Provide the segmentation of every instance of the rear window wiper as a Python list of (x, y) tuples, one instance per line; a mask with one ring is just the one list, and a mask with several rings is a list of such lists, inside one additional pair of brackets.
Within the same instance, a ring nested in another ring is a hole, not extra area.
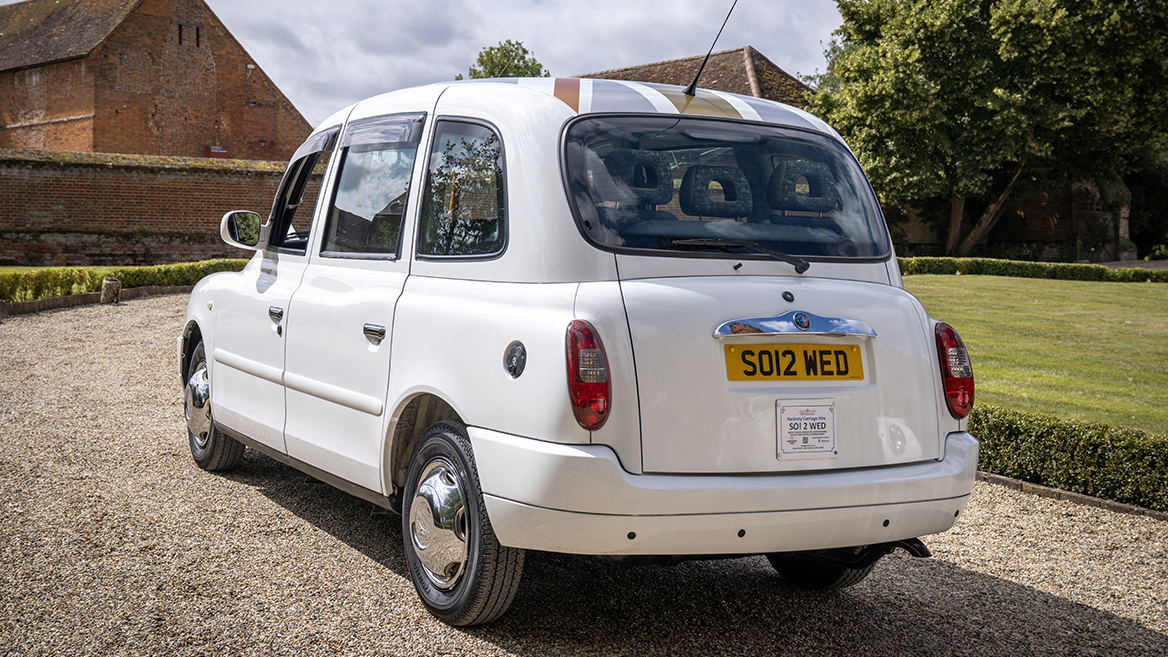
[(761, 246), (755, 242), (744, 240), (715, 238), (677, 239), (665, 238), (667, 248), (688, 247), (713, 247), (729, 252), (732, 248), (748, 249), (752, 254), (765, 255), (777, 260), (790, 264), (795, 268), (796, 273), (802, 274), (809, 269), (810, 263), (802, 258), (790, 255)]

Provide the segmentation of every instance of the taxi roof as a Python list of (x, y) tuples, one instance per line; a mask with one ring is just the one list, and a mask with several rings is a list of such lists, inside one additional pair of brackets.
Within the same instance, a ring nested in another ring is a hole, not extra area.
[(813, 115), (788, 105), (760, 98), (707, 89), (697, 89), (694, 96), (685, 95), (683, 87), (657, 83), (581, 78), (499, 78), (468, 80), (448, 84), (469, 84), (484, 83), (511, 84), (538, 91), (557, 98), (578, 114), (603, 113), (651, 113), (696, 115), (756, 121), (803, 128), (835, 134), (825, 123)]
[(840, 138), (833, 129), (814, 115), (794, 107), (765, 99), (706, 89), (697, 89), (694, 96), (685, 95), (683, 87), (656, 83), (582, 78), (490, 78), (446, 82), (392, 92), (363, 101), (338, 112), (320, 125), (316, 130), (343, 122), (354, 108), (376, 103), (371, 101), (405, 94), (436, 99), (445, 89), (460, 85), (489, 85), (502, 92), (506, 86), (540, 93), (557, 99), (577, 114), (618, 113), (655, 114), (677, 114), (716, 117), (761, 122), (807, 129)]

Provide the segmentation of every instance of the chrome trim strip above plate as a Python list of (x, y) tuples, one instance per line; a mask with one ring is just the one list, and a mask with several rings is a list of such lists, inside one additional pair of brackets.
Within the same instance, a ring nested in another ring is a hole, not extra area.
[[(803, 335), (875, 337), (877, 333), (869, 324), (858, 320), (822, 317), (805, 311), (791, 311), (782, 315), (764, 318), (745, 318), (725, 322), (715, 330), (713, 337), (717, 338), (746, 335), (786, 335), (790, 334)], [(807, 328), (800, 328), (799, 323), (807, 323)]]

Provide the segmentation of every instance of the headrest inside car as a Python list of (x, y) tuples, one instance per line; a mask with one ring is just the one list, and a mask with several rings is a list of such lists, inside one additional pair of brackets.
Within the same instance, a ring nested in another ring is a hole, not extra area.
[[(834, 210), (838, 202), (838, 198), (833, 175), (827, 166), (821, 163), (794, 160), (780, 162), (769, 179), (767, 194), (767, 203), (772, 210), (823, 213)], [(801, 178), (806, 184), (806, 194), (799, 188)]]
[[(724, 167), (697, 165), (690, 167), (683, 178), (679, 192), (679, 200), (682, 211), (688, 215), (725, 218), (740, 218), (749, 215), (753, 207), (749, 184), (741, 171), (733, 167)], [(710, 188), (712, 182), (717, 182), (721, 189), (720, 193)]]
[[(623, 194), (633, 197), (635, 203), (649, 205), (664, 205), (671, 201), (673, 194), (673, 179), (668, 160), (665, 155), (654, 151), (631, 149), (615, 149), (604, 158), (605, 167)], [(604, 200), (627, 201), (621, 198)]]

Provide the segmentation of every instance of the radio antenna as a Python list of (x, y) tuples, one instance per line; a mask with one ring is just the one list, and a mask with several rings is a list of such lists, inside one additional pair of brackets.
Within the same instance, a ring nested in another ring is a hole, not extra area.
[(695, 96), (697, 83), (703, 70), (709, 59), (713, 49), (737, 3), (738, 0), (735, 0), (727, 15), (706, 56), (698, 70), (693, 80), (684, 91), (685, 94), (692, 97)]

